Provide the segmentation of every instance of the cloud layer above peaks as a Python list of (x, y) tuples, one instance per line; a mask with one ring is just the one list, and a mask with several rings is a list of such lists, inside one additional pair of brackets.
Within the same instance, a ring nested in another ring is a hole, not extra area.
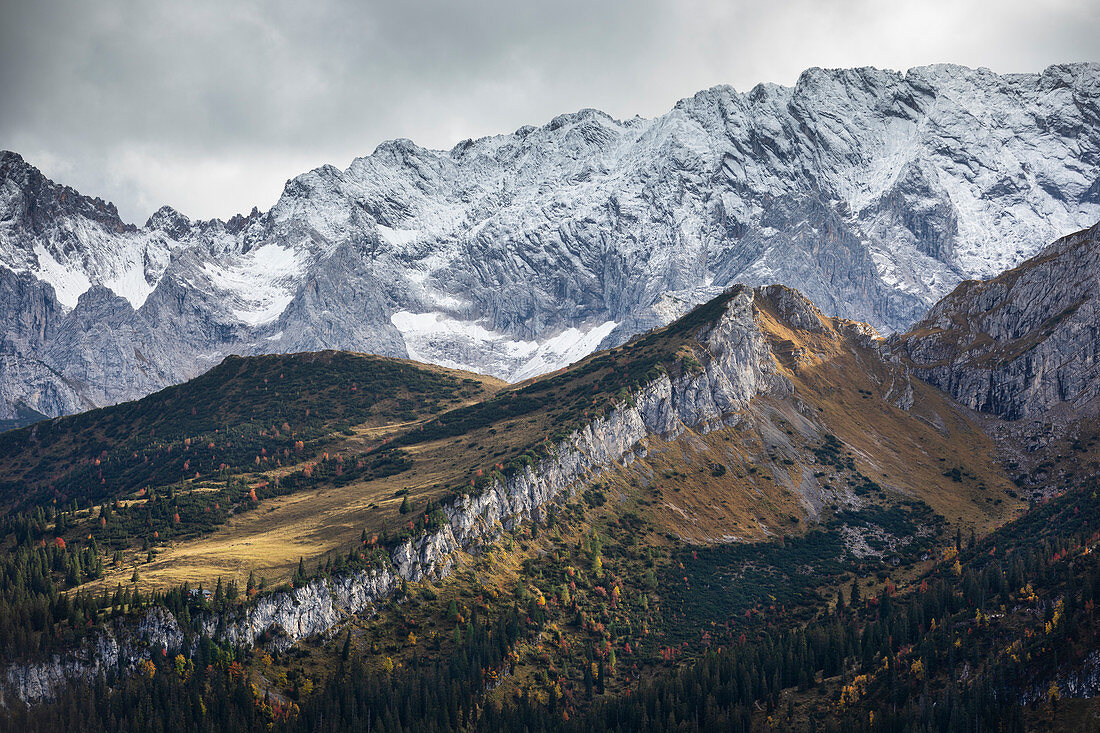
[(54, 179), (116, 203), (125, 219), (139, 223), (165, 202), (196, 218), (223, 217), (274, 203), (286, 179), (325, 162), (342, 166), (389, 138), (407, 137), (424, 146), (448, 148), (463, 138), (506, 132), (584, 107), (598, 107), (617, 117), (660, 115), (682, 97), (718, 83), (746, 90), (762, 80), (790, 85), (806, 67), (874, 66), (900, 69), (941, 61), (988, 67), (998, 72), (1038, 71), (1054, 62), (1096, 60), (1095, 38), (1100, 37), (1100, 5), (1089, 0), (884, 3), (862, 0), (711, 1), (705, 0), (559, 0), (550, 4), (505, 0), (373, 2), (255, 0), (238, 2), (30, 0), (4, 4), (0, 14), (0, 148), (14, 149)]

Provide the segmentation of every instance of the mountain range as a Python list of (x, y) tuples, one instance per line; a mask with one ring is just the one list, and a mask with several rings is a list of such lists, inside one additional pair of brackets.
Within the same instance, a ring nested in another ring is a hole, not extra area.
[(52, 182), (14, 152), (0, 156), (0, 411), (9, 426), (132, 399), (205, 372), (227, 356), (338, 349), (409, 358), (489, 374), (514, 382), (553, 370), (676, 318), (734, 283), (788, 285), (805, 293), (826, 314), (866, 321), (884, 333), (905, 331), (964, 279), (990, 277), (1020, 264), (1051, 240), (1100, 221), (1100, 64), (1082, 63), (1011, 76), (943, 64), (897, 72), (872, 69), (806, 70), (792, 88), (762, 83), (744, 94), (723, 86), (700, 92), (657, 118), (618, 120), (588, 109), (508, 134), (461, 142), (449, 151), (426, 150), (407, 140), (388, 141), (344, 170), (326, 165), (289, 181), (274, 207), (223, 220), (195, 221), (165, 206), (140, 227), (122, 221), (113, 205)]
[[(351, 726), (392, 707), (405, 687), (425, 690), (414, 715), (430, 716), (450, 704), (473, 729), (502, 728), (497, 716), (529, 715), (528, 729), (592, 729), (608, 705), (644, 699), (671, 674), (703, 675), (717, 664), (734, 670), (675, 693), (681, 720), (737, 709), (744, 731), (780, 719), (794, 731), (839, 715), (842, 730), (864, 730), (868, 719), (955, 731), (1014, 720), (1011, 730), (1081, 729), (1100, 692), (1097, 473), (1100, 467), (1096, 308), (1100, 225), (1063, 237), (1004, 274), (959, 284), (908, 331), (883, 339), (868, 324), (826, 315), (801, 293), (784, 286), (733, 286), (667, 325), (520, 384), (408, 360), (335, 351), (227, 358), (202, 376), (135, 401), (41, 422), (0, 435), (0, 536), (12, 549), (0, 559), (0, 692), (11, 728), (26, 718), (41, 729), (149, 727), (139, 700), (214, 728)], [(462, 688), (445, 694), (427, 680), (441, 665)], [(611, 730), (653, 727), (618, 716)]]

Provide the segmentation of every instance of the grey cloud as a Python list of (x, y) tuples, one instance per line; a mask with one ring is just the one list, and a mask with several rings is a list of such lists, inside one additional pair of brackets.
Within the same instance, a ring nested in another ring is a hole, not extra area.
[(760, 81), (792, 83), (804, 67), (866, 65), (900, 68), (943, 60), (1008, 71), (1035, 71), (1055, 62), (1094, 59), (1100, 16), (1095, 2), (994, 0), (886, 4), (869, 0), (775, 0), (771, 2), (680, 0), (517, 2), (511, 0), (366, 2), (269, 0), (174, 2), (159, 0), (27, 0), (4, 4), (0, 14), (0, 147), (16, 149), (54, 178), (115, 201), (126, 219), (140, 221), (161, 203), (169, 203), (193, 216), (224, 216), (273, 202), (286, 178), (327, 161), (342, 166), (390, 137), (409, 137), (421, 144), (447, 148), (463, 137), (507, 132), (523, 124), (540, 124), (558, 113), (592, 105), (621, 117), (659, 114), (681, 97), (721, 82), (745, 89)]

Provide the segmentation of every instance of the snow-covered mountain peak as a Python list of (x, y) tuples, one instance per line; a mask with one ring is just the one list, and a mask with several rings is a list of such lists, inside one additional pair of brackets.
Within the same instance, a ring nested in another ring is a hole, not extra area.
[(155, 286), (168, 262), (172, 245), (157, 233), (141, 230), (121, 220), (114, 205), (101, 199), (84, 196), (71, 188), (55, 184), (16, 154), (4, 153), (0, 160), (0, 266), (14, 273), (30, 273), (53, 288), (54, 296), (64, 309), (75, 308), (81, 295), (95, 284), (101, 284), (127, 299), (135, 307), (139, 307)]
[[(519, 378), (660, 324), (732, 283), (785, 284), (803, 291), (826, 312), (868, 321), (884, 332), (905, 328), (963, 278), (993, 274), (1022, 261), (1050, 240), (1100, 220), (1100, 64), (1070, 64), (1020, 76), (939, 64), (902, 72), (874, 69), (807, 69), (793, 86), (761, 84), (744, 93), (719, 85), (682, 99), (664, 116), (618, 120), (595, 109), (580, 110), (505, 134), (466, 140), (445, 151), (426, 149), (405, 138), (386, 142), (341, 170), (327, 164), (289, 180), (271, 211), (196, 223), (166, 206), (139, 230), (120, 221), (112, 207), (50, 183), (14, 154), (0, 156), (0, 293), (13, 313), (57, 306), (56, 324), (0, 343), (21, 343), (7, 368), (0, 350), (0, 397), (28, 400), (50, 414), (127, 396), (192, 375), (228, 354), (341, 347), (417, 358)], [(124, 297), (128, 307), (79, 296), (97, 285)], [(98, 321), (110, 322), (124, 337), (96, 331)]]
[(144, 226), (145, 229), (158, 230), (176, 239), (183, 239), (189, 234), (193, 224), (189, 218), (170, 206), (165, 205), (152, 214), (147, 220)]
[[(48, 226), (51, 220), (66, 214), (76, 214), (115, 232), (133, 231), (135, 227), (122, 221), (114, 204), (96, 197), (85, 196), (67, 186), (61, 186), (48, 179), (35, 167), (24, 160), (19, 154), (9, 151), (0, 151), (0, 184), (7, 194), (3, 202), (5, 206), (3, 220), (10, 220), (19, 217), (25, 225), (41, 228)], [(21, 210), (11, 208), (17, 202), (23, 206)]]

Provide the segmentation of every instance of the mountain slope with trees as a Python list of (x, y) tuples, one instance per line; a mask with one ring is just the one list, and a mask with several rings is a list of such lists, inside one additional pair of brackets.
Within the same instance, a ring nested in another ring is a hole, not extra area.
[[(1080, 449), (1075, 463), (1028, 467), (1013, 459), (1035, 422), (973, 411), (918, 377), (937, 380), (918, 363), (921, 339), (970, 343), (928, 326), (938, 314), (986, 309), (998, 318), (1030, 312), (984, 298), (1039, 276), (1069, 246), (1084, 263), (1096, 244), (1087, 231), (1058, 244), (1004, 279), (963, 286), (913, 332), (884, 342), (864, 324), (826, 316), (798, 292), (783, 287), (733, 288), (668, 325), (547, 375), (517, 385), (403, 361), (336, 352), (230, 359), (202, 378), (137, 401), (4, 434), (4, 595), (0, 602), (8, 723), (33, 729), (147, 729), (171, 718), (210, 731), (225, 727), (569, 730), (857, 730), (1088, 729), (1100, 674), (1095, 648), (1097, 493), (1088, 402), (1072, 406)], [(1020, 358), (1089, 334), (1069, 319), (1021, 318), (1016, 333), (1041, 325)], [(108, 669), (79, 666), (109, 639), (138, 653)], [(964, 370), (990, 366), (966, 350), (945, 362)], [(1035, 460), (1055, 460), (1061, 448), (1049, 441)]]

